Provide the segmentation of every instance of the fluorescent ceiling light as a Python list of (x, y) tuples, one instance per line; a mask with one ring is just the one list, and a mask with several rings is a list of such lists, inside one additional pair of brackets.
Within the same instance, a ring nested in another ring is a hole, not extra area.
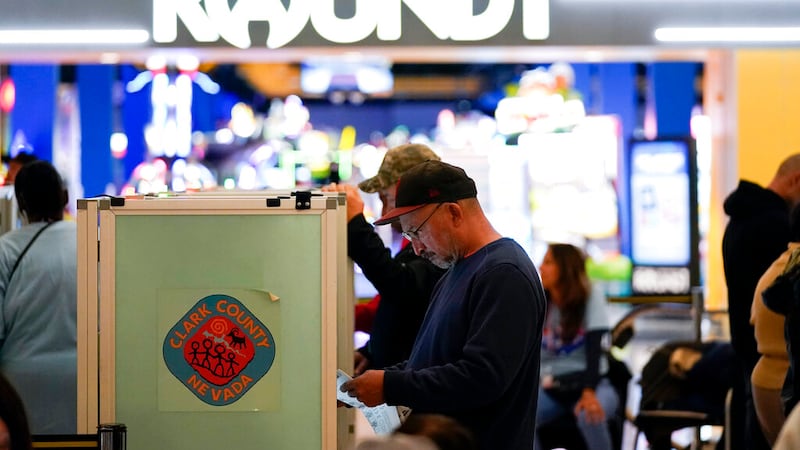
[(118, 29), (98, 29), (92, 30), (78, 29), (66, 30), (44, 29), (30, 29), (28, 30), (0, 30), (0, 45), (14, 45), (37, 44), (57, 45), (84, 44), (140, 44), (148, 42), (150, 38), (149, 31), (138, 29), (122, 30)]
[(120, 62), (121, 58), (119, 54), (117, 53), (102, 53), (100, 56), (100, 63), (103, 64), (117, 64)]
[(800, 41), (800, 27), (674, 27), (666, 28), (657, 28), (653, 34), (658, 41), (667, 42), (795, 42)]

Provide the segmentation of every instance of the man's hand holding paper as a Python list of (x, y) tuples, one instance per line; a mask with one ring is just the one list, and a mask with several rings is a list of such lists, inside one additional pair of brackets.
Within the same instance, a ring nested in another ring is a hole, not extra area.
[(361, 375), (345, 382), (340, 387), (340, 391), (347, 393), (348, 396), (356, 398), (368, 407), (373, 407), (384, 403), (383, 394), (383, 385), (384, 371), (380, 370), (369, 370)]
[(383, 403), (383, 371), (370, 370), (354, 379), (341, 370), (337, 370), (337, 399), (339, 403), (358, 408), (364, 415), (377, 435), (388, 435), (401, 424), (401, 418), (405, 418), (409, 411), (406, 407), (401, 410), (396, 407)]

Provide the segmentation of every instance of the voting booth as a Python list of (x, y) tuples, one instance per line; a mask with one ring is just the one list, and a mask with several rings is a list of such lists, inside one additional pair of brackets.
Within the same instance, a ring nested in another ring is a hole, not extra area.
[(20, 218), (18, 205), (16, 199), (14, 187), (13, 185), (7, 185), (3, 186), (0, 186), (0, 235), (19, 227), (20, 225)]
[(352, 264), (347, 260), (344, 195), (300, 192), (291, 194), (207, 195), (87, 199), (78, 201), (79, 297), (78, 349), (79, 401), (78, 433), (95, 433), (99, 424), (123, 423), (127, 426), (127, 449), (325, 449), (346, 448), (352, 443), (352, 413), (336, 409), (336, 368), (352, 372)]

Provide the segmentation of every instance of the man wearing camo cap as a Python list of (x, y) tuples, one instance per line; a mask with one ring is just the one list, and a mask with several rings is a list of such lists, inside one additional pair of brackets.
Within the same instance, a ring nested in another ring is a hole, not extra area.
[[(404, 238), (399, 252), (394, 257), (363, 215), (364, 203), (355, 185), (331, 184), (322, 190), (345, 192), (347, 200), (348, 240), (348, 254), (359, 266), (368, 280), (373, 284), (379, 295), (368, 304), (376, 306), (369, 341), (355, 352), (355, 376), (370, 368), (382, 368), (407, 360), (428, 306), (433, 288), (444, 271), (429, 261), (417, 255)], [(359, 183), (358, 187), (366, 193), (378, 193), (382, 204), (382, 215), (395, 207), (395, 190), (397, 182), (404, 172), (417, 164), (430, 160), (440, 160), (439, 156), (424, 144), (404, 144), (388, 150), (376, 175)], [(358, 308), (356, 313), (357, 329), (360, 321)]]

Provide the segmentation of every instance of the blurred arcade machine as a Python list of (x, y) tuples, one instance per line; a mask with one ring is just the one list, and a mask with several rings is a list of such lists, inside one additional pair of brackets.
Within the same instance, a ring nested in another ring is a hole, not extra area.
[[(505, 137), (505, 144), (495, 147), (490, 163), (491, 212), (502, 223), (515, 223), (516, 227), (505, 232), (526, 244), (532, 258), (537, 264), (541, 261), (549, 242), (567, 242), (585, 248), (591, 259), (589, 267), (590, 275), (596, 282), (603, 283), (609, 296), (629, 294), (630, 262), (621, 252), (619, 223), (620, 211), (617, 190), (621, 149), (621, 127), (617, 118), (611, 115), (586, 115), (581, 94), (573, 90), (574, 74), (568, 63), (555, 63), (546, 68), (540, 67), (522, 74), (518, 86), (499, 102), (495, 115), (498, 133)], [(510, 185), (512, 190), (498, 194), (498, 190)]]

